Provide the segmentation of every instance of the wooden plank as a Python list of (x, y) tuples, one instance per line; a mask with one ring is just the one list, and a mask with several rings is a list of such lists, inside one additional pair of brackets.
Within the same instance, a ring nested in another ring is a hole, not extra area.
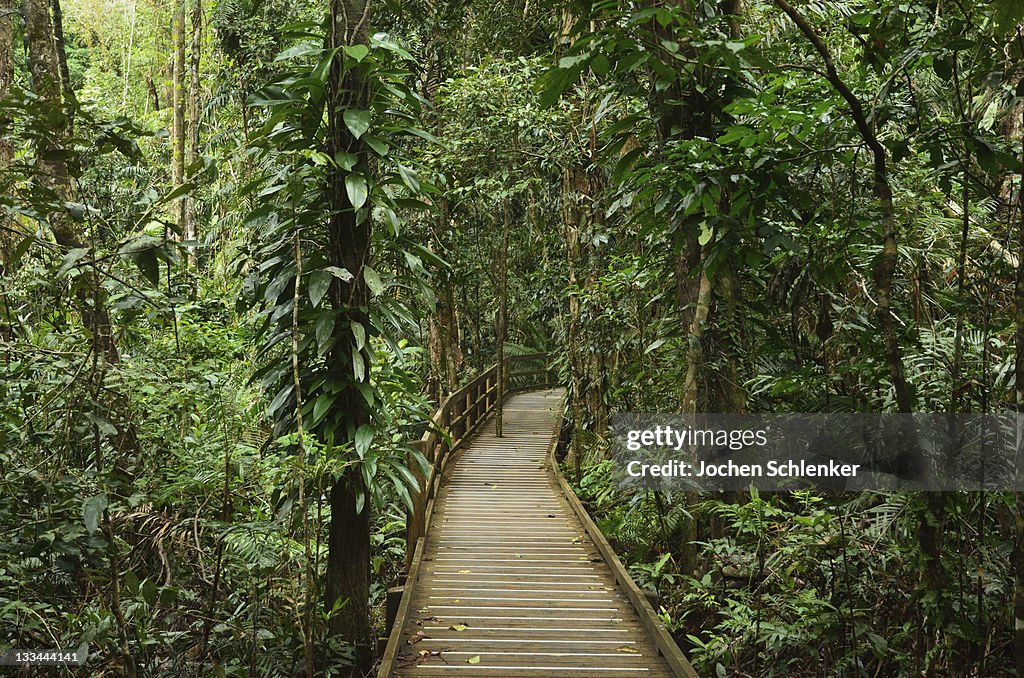
[(481, 426), (438, 475), (445, 480), (431, 507), (435, 517), (429, 523), (415, 577), (407, 581), (406, 607), (394, 652), (382, 663), (380, 676), (575, 676), (677, 675), (662, 657), (622, 585), (615, 578), (547, 466), (548, 451), (557, 439), (561, 392), (533, 392), (509, 398), (505, 418), (505, 436), (498, 439), (490, 428)]

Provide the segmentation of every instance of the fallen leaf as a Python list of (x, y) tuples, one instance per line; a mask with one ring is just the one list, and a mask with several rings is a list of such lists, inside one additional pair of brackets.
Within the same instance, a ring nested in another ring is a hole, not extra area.
[(491, 489), (494, 490), (498, 489), (498, 485), (493, 485), (492, 484)]
[(476, 655), (478, 656), (471, 657), (467, 659), (467, 663), (472, 664), (476, 664), (480, 663), (480, 656)]
[(426, 637), (426, 633), (421, 630), (412, 636), (407, 642), (411, 645), (418, 643)]
[(451, 602), (456, 603), (460, 603), (461, 601), (461, 599), (455, 599)]
[(418, 653), (420, 657), (428, 657), (432, 654), (430, 650), (422, 650)]
[(640, 654), (640, 651), (634, 647), (630, 646), (624, 646), (626, 645), (616, 648), (617, 653), (618, 652), (636, 654)]
[(449, 625), (449, 629), (460, 632), (466, 630), (469, 626), (465, 624), (455, 624), (450, 626)]
[(572, 543), (577, 544), (581, 542), (582, 540), (582, 536), (577, 536), (572, 539)]
[(458, 571), (459, 574), (467, 574), (471, 573), (471, 570), (465, 569), (463, 569)]

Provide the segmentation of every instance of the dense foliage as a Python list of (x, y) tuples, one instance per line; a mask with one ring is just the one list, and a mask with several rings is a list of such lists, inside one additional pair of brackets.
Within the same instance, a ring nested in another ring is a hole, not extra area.
[[(371, 639), (383, 634), (385, 591), (402, 579), (406, 509), (423, 460), (412, 446), (436, 403), (503, 355), (547, 350), (567, 390), (567, 472), (641, 585), (658, 595), (661, 616), (703, 676), (991, 676), (1024, 674), (1024, 497), (1012, 494), (627, 494), (612, 486), (608, 421), (614, 412), (1013, 412), (1024, 400), (1024, 214), (1021, 185), (1024, 132), (1024, 7), (1015, 1), (765, 0), (364, 2), (0, 0), (0, 647), (88, 647), (90, 675), (361, 675), (372, 661)], [(363, 583), (339, 581), (339, 539), (365, 545)]]

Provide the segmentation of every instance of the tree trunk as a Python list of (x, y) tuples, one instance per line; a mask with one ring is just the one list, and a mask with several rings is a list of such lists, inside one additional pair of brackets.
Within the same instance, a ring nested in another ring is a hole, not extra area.
[(731, 262), (725, 262), (719, 267), (715, 280), (715, 311), (716, 341), (724, 358), (724, 369), (719, 370), (714, 378), (714, 395), (713, 410), (720, 412), (742, 413), (746, 411), (747, 394), (740, 377), (741, 324), (742, 320), (738, 311), (738, 281)]
[[(679, 136), (685, 139), (692, 139), (699, 134), (710, 138), (711, 121), (709, 116), (701, 114), (708, 111), (704, 94), (696, 87), (686, 88), (680, 80), (673, 81), (663, 92), (654, 86), (654, 77), (648, 95), (648, 108), (655, 125), (659, 150), (663, 151), (672, 139)], [(674, 278), (681, 326), (691, 327), (701, 284), (700, 277), (694, 273), (701, 259), (701, 247), (698, 241), (700, 214), (676, 222), (672, 240), (676, 252)], [(675, 41), (676, 36), (656, 21), (651, 21), (650, 28), (658, 45), (663, 41)], [(692, 11), (684, 0), (671, 0), (671, 4), (683, 7), (686, 12)], [(695, 57), (692, 48), (686, 47), (686, 53)], [(700, 76), (696, 71), (693, 77)]]
[[(176, 188), (184, 183), (184, 161), (186, 128), (185, 117), (186, 98), (185, 93), (185, 48), (186, 38), (185, 15), (185, 0), (174, 0), (173, 37), (173, 55), (172, 104), (173, 112), (172, 135), (172, 185)], [(182, 195), (175, 202), (175, 211), (174, 218), (180, 233), (184, 234), (187, 211), (187, 199)]]
[(67, 132), (69, 136), (73, 134), (75, 113), (77, 105), (77, 101), (71, 81), (68, 66), (63, 27), (63, 17), (60, 0), (51, 0), (54, 41), (58, 62), (64, 107), (68, 119), (67, 126)]
[(566, 253), (568, 311), (566, 348), (569, 371), (569, 392), (571, 437), (566, 461), (573, 471), (573, 476), (577, 481), (581, 475), (582, 454), (580, 437), (584, 427), (584, 379), (586, 368), (581, 336), (582, 330), (580, 299), (580, 279), (578, 268), (582, 258), (581, 236), (584, 208), (581, 203), (585, 196), (586, 180), (585, 169), (574, 166), (562, 169), (561, 212)]
[[(440, 402), (444, 394), (450, 393), (458, 389), (458, 377), (463, 361), (454, 282), (449, 271), (439, 272), (436, 278), (440, 282), (436, 293), (437, 301), (434, 311), (429, 318), (430, 344), (430, 388)], [(445, 76), (445, 51), (442, 44), (446, 39), (441, 24), (435, 24), (431, 30), (431, 38), (425, 49), (426, 61), (423, 78), (424, 97), (432, 106), (433, 113), (429, 118), (434, 133), (439, 139), (443, 136), (446, 121), (437, 104), (437, 95)], [(443, 197), (439, 199), (438, 219), (433, 228), (433, 239), (442, 249), (450, 244), (451, 208), (448, 199)]]
[[(581, 325), (586, 333), (587, 340), (591, 347), (584, 355), (588, 374), (584, 384), (584, 401), (592, 423), (592, 431), (601, 437), (607, 433), (609, 414), (605, 398), (609, 390), (607, 382), (607, 368), (605, 362), (606, 354), (595, 346), (597, 339), (592, 332), (586, 332), (586, 325)], [(586, 176), (586, 187), (589, 198), (587, 208), (588, 229), (584, 242), (592, 242), (595, 235), (604, 229), (604, 205), (601, 199), (608, 193), (603, 172), (599, 165), (596, 128), (592, 123), (589, 142), (589, 161)], [(584, 259), (588, 267), (582, 288), (587, 292), (590, 305), (590, 314), (594, 317), (601, 315), (602, 309), (592, 293), (606, 264), (603, 256), (592, 247), (586, 247)]]
[[(447, 391), (444, 376), (444, 367), (447, 361), (445, 354), (446, 343), (442, 337), (443, 331), (441, 317), (440, 289), (434, 292), (437, 296), (434, 311), (428, 319), (428, 328), (429, 372), (426, 386), (428, 394), (438, 403), (442, 401)], [(437, 279), (445, 274), (438, 272)]]
[(504, 353), (504, 347), (507, 331), (507, 264), (509, 241), (511, 225), (511, 209), (509, 203), (510, 198), (506, 198), (503, 206), (502, 239), (497, 258), (498, 306), (496, 317), (496, 357), (498, 390), (497, 392), (496, 435), (501, 438), (503, 434), (502, 426), (505, 389), (508, 378)]
[[(58, 244), (67, 250), (87, 247), (84, 236), (70, 219), (62, 204), (74, 199), (74, 189), (62, 153), (67, 137), (67, 116), (53, 124), (43, 148), (38, 149), (36, 163), (39, 170), (38, 182), (52, 194), (56, 206), (48, 216), (51, 229)], [(65, 111), (59, 74), (58, 58), (55, 48), (49, 6), (45, 0), (23, 0), (23, 11), (33, 91), (43, 102), (57, 110)], [(97, 355), (104, 357), (109, 363), (117, 363), (119, 358), (106, 301), (106, 295), (95, 271), (91, 269), (77, 286), (78, 309), (85, 326), (92, 334), (92, 343)]]
[(459, 376), (464, 360), (461, 347), (461, 333), (459, 322), (458, 306), (456, 302), (454, 283), (444, 288), (446, 312), (446, 334), (447, 346), (445, 351), (446, 359), (446, 368), (448, 387), (449, 392), (457, 390), (459, 383)]
[[(1021, 490), (1024, 480), (1021, 470), (1024, 459), (1024, 392), (1024, 186), (1020, 186), (1017, 193), (1018, 261), (1016, 272), (1014, 298), (1015, 318), (1015, 396), (1017, 415), (1017, 444), (1016, 465), (1018, 475), (1014, 495), (1014, 545), (1012, 555), (1012, 565), (1014, 580), (1013, 614), (1014, 620), (1013, 648), (1017, 675), (1024, 676), (1024, 494)], [(1024, 159), (1024, 141), (1020, 152)], [(1021, 112), (1021, 121), (1024, 125), (1024, 112)]]
[[(784, 0), (773, 1), (793, 21), (818, 53), (825, 65), (825, 78), (844, 99), (860, 135), (872, 154), (873, 164), (873, 190), (879, 204), (882, 232), (882, 251), (874, 266), (873, 277), (877, 300), (876, 318), (884, 344), (886, 358), (899, 412), (909, 414), (914, 411), (915, 395), (913, 388), (906, 378), (892, 307), (892, 287), (898, 260), (897, 223), (891, 186), (888, 175), (886, 151), (867, 118), (862, 103), (839, 76), (830, 52), (815, 30), (802, 15)], [(926, 584), (931, 591), (941, 592), (945, 586), (946, 575), (941, 562), (941, 551), (944, 528), (944, 495), (931, 491), (926, 498), (927, 506), (918, 523), (918, 542), (925, 559), (924, 567)], [(903, 419), (902, 440), (905, 453), (898, 462), (898, 474), (915, 480), (923, 478), (922, 456), (914, 422), (908, 417)]]
[(703, 363), (702, 342), (712, 296), (712, 284), (705, 272), (701, 271), (699, 278), (699, 286), (691, 321), (689, 326), (686, 359), (687, 370), (684, 378), (682, 396), (682, 412), (689, 414), (694, 414), (701, 410), (704, 399), (700, 392), (700, 373)]
[(151, 76), (147, 74), (145, 77), (146, 86), (153, 106), (153, 111), (160, 111), (160, 104), (159, 93)]
[[(0, 98), (4, 98), (9, 94), (14, 75), (14, 41), (16, 13), (15, 0), (0, 0)], [(0, 140), (0, 162), (9, 162), (14, 151), (9, 138), (3, 136)]]
[[(362, 677), (372, 668), (374, 657), (373, 631), (370, 622), (370, 498), (358, 472), (347, 472), (333, 484), (330, 495), (331, 516), (328, 539), (328, 552), (325, 587), (328, 611), (337, 608), (329, 622), (329, 632), (355, 647), (356, 664), (352, 673), (353, 678)], [(362, 495), (361, 511), (356, 510)]]
[[(332, 408), (341, 424), (338, 431), (340, 442), (352, 442), (359, 427), (370, 423), (369, 407), (359, 388), (370, 381), (370, 355), (367, 345), (356, 345), (351, 327), (356, 323), (369, 330), (368, 305), (371, 297), (363, 274), (370, 257), (371, 234), (370, 205), (354, 210), (345, 187), (346, 172), (336, 167), (329, 169), (328, 178), (330, 264), (350, 271), (353, 277), (347, 282), (334, 277), (329, 293), (332, 305), (339, 316), (335, 325), (335, 341), (330, 358), (331, 379), (343, 389)], [(370, 497), (358, 465), (351, 465), (335, 482), (330, 494), (331, 516), (325, 586), (327, 611), (340, 607), (330, 618), (329, 631), (355, 646), (356, 661), (352, 675), (361, 676), (370, 671), (373, 663), (374, 646), (369, 614), (370, 580)], [(368, 161), (365, 144), (353, 136), (342, 116), (348, 108), (367, 109), (367, 84), (353, 72), (343, 70), (344, 53), (340, 50), (331, 67), (327, 100), (327, 151), (332, 158), (339, 152), (348, 152), (359, 158), (358, 166), (369, 172)], [(332, 0), (330, 6), (331, 27), (327, 48), (332, 49), (368, 42), (368, 25), (371, 7), (368, 0)]]
[[(194, 0), (191, 21), (191, 36), (188, 141), (186, 167), (192, 167), (199, 157), (200, 81), (201, 39), (203, 17), (202, 12), (202, 0)], [(196, 241), (198, 236), (197, 217), (195, 210), (195, 201), (189, 201), (184, 213), (184, 238), (189, 241)], [(195, 268), (197, 262), (196, 249), (192, 245), (188, 249), (188, 263)]]
[[(13, 82), (14, 70), (14, 52), (13, 45), (16, 13), (14, 0), (0, 0), (0, 98), (6, 98)], [(12, 161), (14, 148), (9, 133), (11, 120), (6, 113), (0, 113), (0, 163), (0, 170), (7, 168)], [(14, 244), (12, 234), (3, 228), (7, 224), (0, 220), (0, 273), (4, 272), (12, 248)], [(0, 190), (10, 190), (1, 186)]]
[[(455, 284), (448, 272), (437, 272), (436, 306), (428, 321), (429, 333), (430, 375), (428, 389), (439, 401), (447, 394), (457, 390), (459, 373), (463, 363), (459, 325), (455, 293)], [(442, 213), (447, 211), (442, 207)]]

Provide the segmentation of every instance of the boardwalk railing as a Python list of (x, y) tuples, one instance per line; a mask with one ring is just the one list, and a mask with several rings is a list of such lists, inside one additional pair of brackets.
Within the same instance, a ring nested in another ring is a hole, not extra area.
[(407, 521), (406, 572), (411, 567), (419, 540), (425, 535), (432, 510), (432, 501), (438, 490), (445, 466), (452, 452), (458, 449), (496, 408), (499, 401), (499, 387), (502, 394), (553, 385), (555, 380), (545, 352), (505, 357), (503, 384), (498, 385), (498, 366), (494, 365), (445, 399), (432, 416), (431, 425), (416, 444), (419, 450), (429, 463), (429, 471), (425, 477), (420, 473), (418, 464), (410, 464), (419, 482), (420, 491), (412, 493), (413, 507)]

